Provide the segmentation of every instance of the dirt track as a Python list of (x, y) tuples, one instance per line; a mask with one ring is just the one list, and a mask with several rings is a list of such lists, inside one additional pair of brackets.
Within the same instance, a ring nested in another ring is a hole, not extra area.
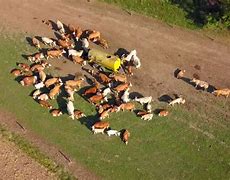
[(49, 173), (46, 169), (36, 162), (26, 154), (24, 153), (16, 146), (12, 143), (0, 136), (0, 167), (1, 171), (0, 172), (1, 176), (0, 179), (32, 179), (30, 178), (37, 179), (57, 179), (54, 174)]
[[(1, 16), (0, 21), (6, 29), (5, 30), (20, 32), (26, 32), (30, 34), (45, 36), (53, 36), (52, 31), (46, 26), (41, 23), (41, 19), (50, 19), (54, 20), (59, 19), (67, 24), (69, 23), (80, 26), (84, 28), (96, 29), (102, 32), (102, 36), (110, 42), (110, 47), (109, 52), (114, 52), (120, 48), (124, 48), (128, 50), (136, 49), (142, 62), (142, 68), (139, 70), (135, 70), (132, 82), (134, 82), (132, 90), (140, 92), (145, 95), (151, 95), (155, 98), (167, 93), (171, 94), (175, 93), (185, 95), (186, 99), (199, 102), (202, 100), (196, 97), (197, 93), (192, 87), (183, 81), (175, 79), (173, 75), (174, 70), (178, 67), (187, 70), (186, 75), (191, 78), (194, 73), (199, 75), (200, 79), (207, 81), (216, 87), (230, 87), (230, 79), (225, 77), (230, 77), (230, 46), (215, 39), (213, 40), (196, 32), (171, 27), (145, 17), (134, 15), (130, 16), (128, 13), (113, 7), (93, 2), (88, 3), (84, 1), (65, 0), (50, 0), (32, 1), (26, 0), (16, 1), (10, 0), (6, 1), (0, 0), (1, 4), (0, 11)], [(76, 68), (70, 63), (63, 64), (55, 62), (55, 66), (63, 67), (62, 74), (69, 74), (76, 72)], [(197, 64), (201, 70), (194, 68)], [(209, 98), (211, 94), (205, 94)], [(225, 116), (230, 116), (228, 112)]]

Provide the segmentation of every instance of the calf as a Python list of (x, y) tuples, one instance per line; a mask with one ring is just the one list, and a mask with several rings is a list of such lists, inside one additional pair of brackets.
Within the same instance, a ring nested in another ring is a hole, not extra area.
[(108, 110), (104, 110), (100, 115), (100, 120), (102, 120), (108, 117), (109, 117), (109, 115), (110, 109), (106, 109)]
[(204, 90), (207, 90), (209, 86), (209, 84), (207, 82), (203, 81), (193, 78), (190, 82), (194, 82), (195, 83), (195, 87), (196, 89), (199, 85), (201, 88), (204, 88)]
[(23, 78), (20, 82), (21, 85), (24, 86), (29, 86), (35, 84), (37, 80), (37, 76), (27, 76)]
[(217, 96), (217, 97), (221, 95), (226, 97), (227, 98), (230, 94), (230, 89), (228, 88), (224, 88), (226, 89), (221, 89), (213, 91), (213, 94)]
[(88, 39), (94, 42), (96, 42), (99, 38), (100, 40), (100, 32), (98, 31), (93, 30), (90, 34), (89, 33)]

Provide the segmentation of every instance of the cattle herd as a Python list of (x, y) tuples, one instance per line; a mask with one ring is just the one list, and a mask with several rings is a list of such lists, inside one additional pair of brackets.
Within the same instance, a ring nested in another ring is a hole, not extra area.
[[(75, 64), (81, 65), (83, 70), (90, 74), (91, 80), (90, 87), (87, 87), (81, 95), (90, 103), (94, 105), (98, 113), (98, 119), (91, 127), (92, 133), (105, 133), (109, 136), (114, 135), (119, 137), (126, 145), (130, 136), (130, 132), (126, 129), (118, 131), (110, 128), (110, 125), (108, 121), (103, 121), (112, 113), (122, 111), (133, 111), (137, 102), (143, 106), (143, 110), (139, 110), (136, 114), (146, 121), (148, 121), (152, 119), (154, 115), (151, 107), (152, 97), (140, 97), (130, 98), (130, 89), (132, 86), (127, 77), (133, 75), (132, 68), (134, 67), (138, 69), (142, 66), (135, 49), (129, 53), (121, 55), (122, 62), (123, 62), (119, 72), (115, 73), (115, 72), (104, 71), (100, 66), (92, 62), (88, 61), (88, 54), (90, 43), (94, 43), (106, 49), (109, 47), (107, 41), (101, 37), (101, 33), (99, 31), (91, 30), (83, 30), (79, 27), (75, 27), (71, 25), (66, 26), (59, 20), (55, 23), (49, 20), (43, 20), (42, 22), (56, 31), (57, 40), (55, 39), (44, 37), (35, 37), (31, 38), (31, 45), (35, 46), (40, 51), (26, 58), (32, 63), (30, 65), (26, 63), (17, 63), (18, 68), (13, 69), (10, 73), (16, 76), (22, 86), (32, 86), (36, 87), (32, 94), (33, 99), (43, 107), (50, 109), (50, 112), (53, 117), (61, 116), (65, 110), (72, 119), (80, 119), (86, 116), (82, 111), (74, 108), (74, 94), (82, 88), (84, 84), (88, 83), (84, 76), (77, 76), (73, 79), (67, 80), (64, 81), (62, 77), (51, 77), (45, 73), (45, 69), (51, 66), (47, 61), (48, 58), (59, 58), (63, 56), (69, 59)], [(62, 94), (66, 100), (66, 109), (55, 109), (48, 101), (55, 99), (59, 94)], [(207, 91), (209, 85), (207, 82), (196, 79), (192, 79), (191, 82), (195, 83), (195, 87), (200, 87)], [(213, 91), (216, 96), (222, 95), (228, 97), (230, 93), (230, 89), (226, 88)], [(169, 103), (169, 105), (184, 104), (185, 100), (183, 97), (179, 96)], [(161, 109), (156, 115), (163, 117), (168, 115), (169, 111), (165, 109)], [(176, 74), (176, 78), (180, 79), (184, 78), (185, 70), (179, 70)], [(44, 48), (41, 47), (42, 44)]]

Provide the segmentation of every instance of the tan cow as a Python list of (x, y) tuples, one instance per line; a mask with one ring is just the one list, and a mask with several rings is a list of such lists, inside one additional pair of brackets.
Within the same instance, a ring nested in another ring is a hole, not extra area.
[(60, 117), (58, 116), (62, 115), (62, 111), (59, 109), (52, 109), (51, 112), (50, 112), (53, 117)]
[(47, 59), (50, 58), (60, 58), (62, 56), (64, 55), (62, 54), (67, 52), (63, 49), (64, 50), (58, 49), (54, 50), (48, 50), (47, 53)]
[(40, 100), (38, 101), (41, 106), (49, 109), (52, 109), (52, 105), (46, 101), (42, 100)]
[(50, 90), (49, 95), (50, 99), (55, 99), (53, 98), (61, 92), (61, 86), (64, 84), (60, 83), (57, 83), (59, 84), (56, 84), (54, 88)]
[(20, 82), (21, 85), (24, 86), (29, 86), (35, 84), (37, 80), (37, 76), (27, 76), (23, 78)]
[(130, 136), (130, 132), (127, 130), (125, 130), (122, 135), (122, 141), (127, 145), (128, 144), (128, 140)]
[(69, 80), (65, 82), (66, 85), (71, 87), (75, 88), (78, 87), (76, 88), (81, 88), (81, 86), (84, 81), (84, 80), (82, 77), (81, 79), (75, 80)]
[(226, 88), (222, 89), (216, 90), (212, 93), (217, 96), (217, 97), (221, 95), (226, 97), (227, 98), (230, 94), (230, 89), (229, 88)]
[(123, 110), (122, 111), (126, 110), (133, 111), (135, 107), (135, 104), (130, 102), (128, 103), (122, 103), (119, 107), (119, 109)]
[(52, 85), (56, 83), (62, 83), (62, 82), (61, 78), (57, 77), (52, 77), (54, 78), (47, 79), (45, 82), (45, 86), (48, 88)]
[(132, 84), (130, 83), (123, 83), (119, 85), (114, 88), (114, 90), (118, 93), (125, 90), (130, 87), (132, 87)]
[(99, 133), (100, 133), (104, 134), (104, 130), (109, 128), (109, 122), (105, 121), (100, 121), (96, 122), (92, 127), (92, 130), (94, 134)]
[(58, 41), (58, 45), (62, 48), (70, 49), (68, 48), (74, 48), (74, 44), (70, 41), (66, 41), (66, 40), (59, 39)]

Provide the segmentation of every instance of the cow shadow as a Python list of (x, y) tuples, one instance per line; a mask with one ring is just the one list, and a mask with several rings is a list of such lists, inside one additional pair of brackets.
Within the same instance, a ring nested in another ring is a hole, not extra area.
[(32, 38), (30, 37), (26, 37), (26, 39), (27, 43), (31, 46), (34, 46), (32, 40)]
[(140, 98), (144, 97), (144, 95), (138, 92), (131, 92), (129, 95), (130, 100), (131, 99), (135, 99), (135, 97)]
[(99, 118), (98, 114), (94, 115), (90, 115), (85, 117), (80, 118), (79, 120), (81, 124), (86, 126), (89, 130), (91, 130), (93, 125), (97, 122), (100, 121)]
[(161, 96), (157, 99), (161, 102), (164, 102), (168, 103), (173, 100), (173, 98), (166, 94), (165, 94)]
[(54, 20), (49, 20), (49, 21), (51, 25), (52, 30), (57, 31), (58, 31), (58, 28), (56, 22), (52, 21)]
[(57, 96), (56, 101), (57, 99), (58, 109), (60, 109), (61, 110), (63, 114), (68, 114), (67, 107), (67, 97), (66, 93), (62, 90), (61, 89), (61, 93)]
[(165, 109), (162, 108), (158, 108), (156, 109), (152, 112), (156, 115), (157, 115), (163, 110)]
[(123, 58), (121, 57), (125, 55), (126, 57), (129, 53), (129, 51), (123, 48), (121, 48), (117, 49), (117, 50), (114, 54), (114, 55), (120, 57), (118, 58)]

